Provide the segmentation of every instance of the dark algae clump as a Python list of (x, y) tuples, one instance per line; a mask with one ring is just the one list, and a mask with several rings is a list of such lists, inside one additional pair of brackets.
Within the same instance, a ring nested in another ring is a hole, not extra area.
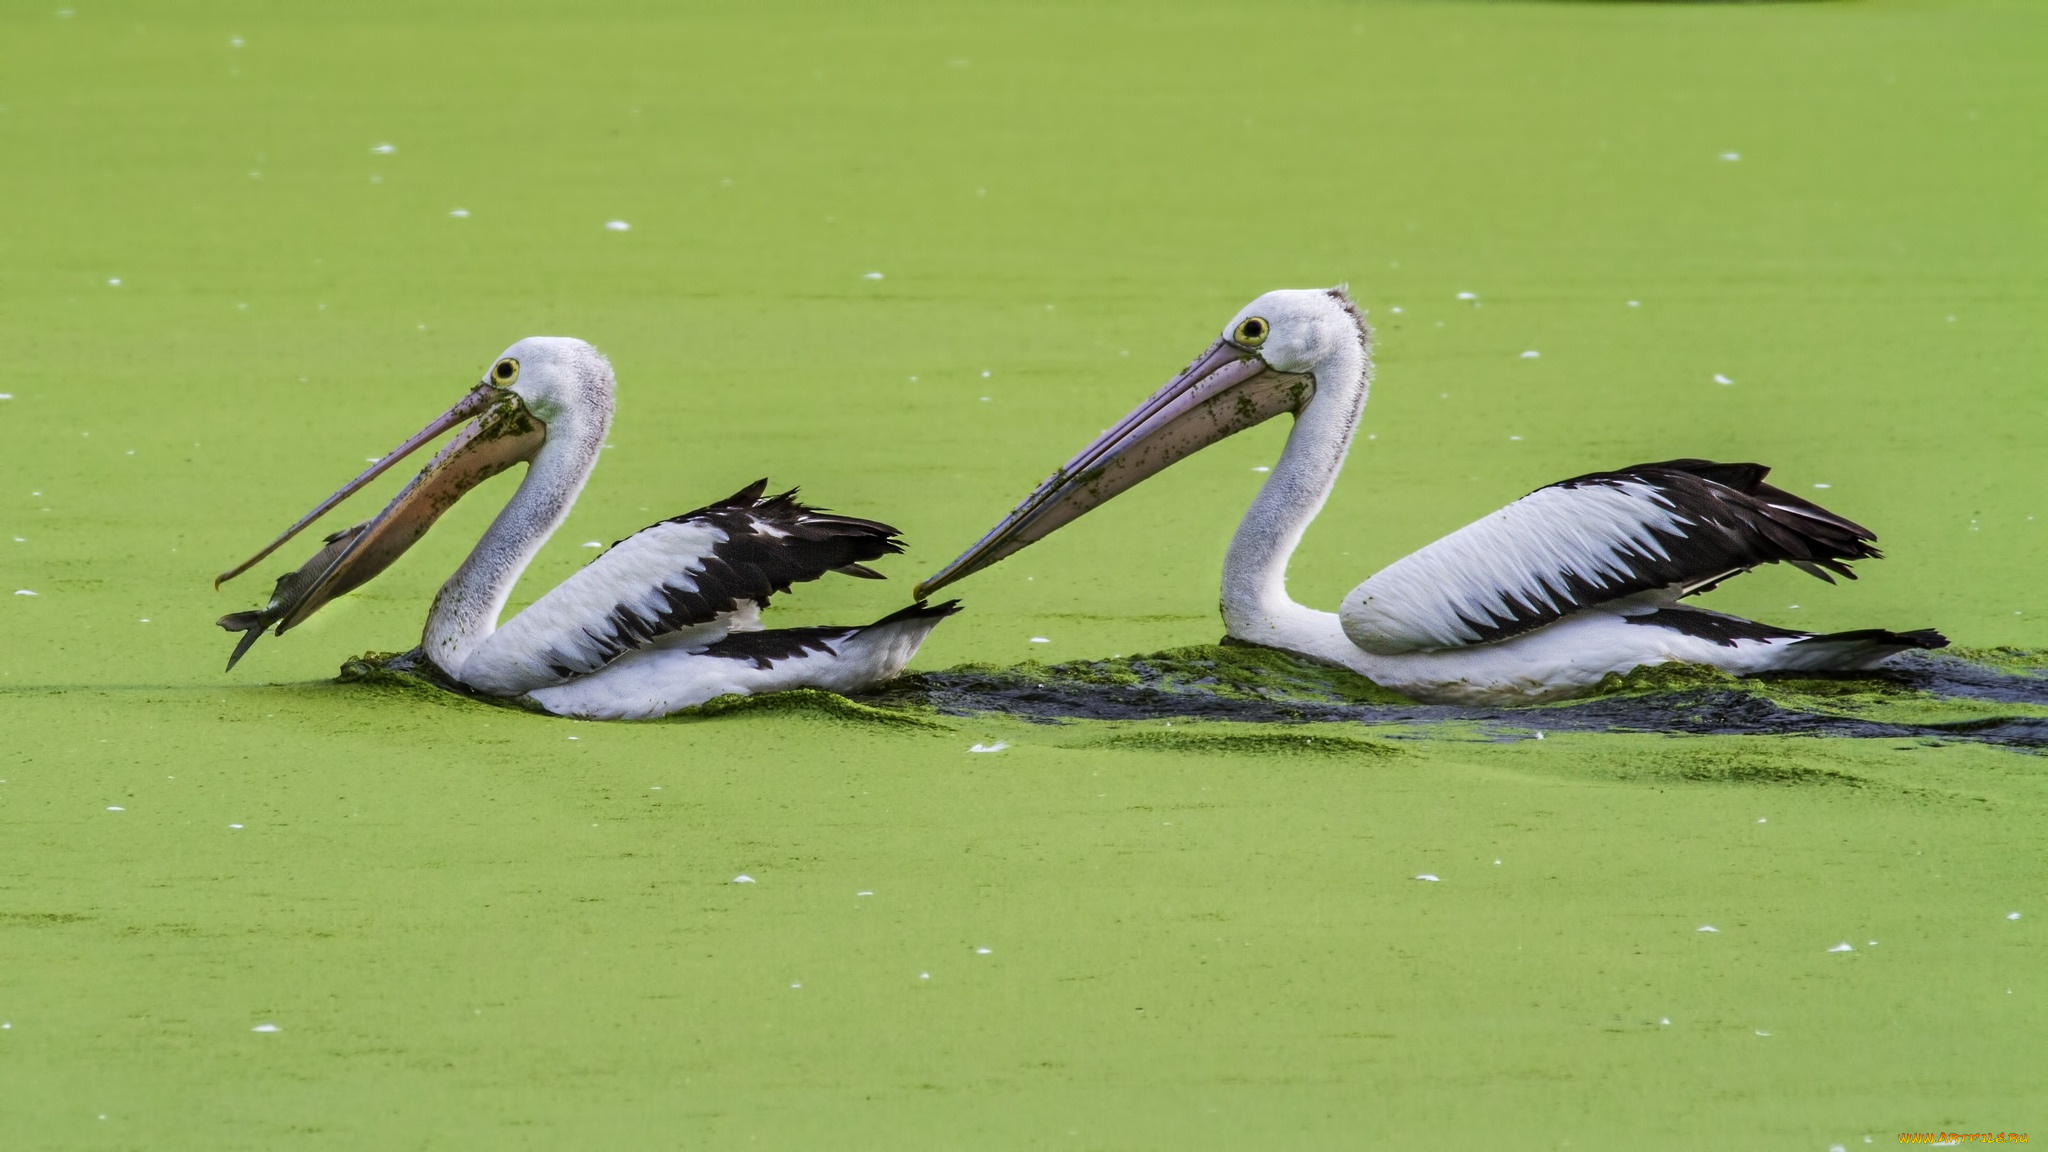
[[(1796, 675), (1738, 678), (1713, 668), (1672, 663), (1613, 675), (1580, 700), (1531, 707), (1426, 705), (1407, 700), (1348, 670), (1281, 651), (1229, 644), (1185, 647), (1131, 657), (1062, 663), (976, 664), (907, 676), (855, 699), (813, 688), (756, 697), (724, 697), (674, 715), (682, 722), (742, 714), (801, 713), (866, 724), (932, 726), (934, 717), (998, 713), (1035, 721), (1183, 719), (1265, 724), (1345, 722), (1407, 727), (1438, 736), (1459, 728), (1496, 739), (1521, 738), (1543, 730), (1708, 735), (1788, 735), (1962, 740), (2030, 748), (2048, 747), (2048, 678), (2035, 673), (2048, 662), (2043, 653), (2005, 648), (1991, 664), (1949, 655), (1910, 654), (1882, 672), (1826, 676)], [(446, 680), (415, 651), (401, 654), (369, 653), (345, 663), (337, 679), (344, 684), (447, 701), (451, 695), (497, 707), (530, 708), (519, 701), (477, 696)], [(1199, 739), (1177, 733), (1133, 737), (1147, 747), (1164, 748)]]
[(1661, 665), (1610, 677), (1589, 696), (1575, 701), (1528, 707), (1429, 705), (1414, 703), (1350, 671), (1279, 651), (1234, 645), (1188, 647), (1126, 658), (1058, 664), (974, 665), (908, 676), (863, 699), (883, 708), (919, 707), (948, 715), (1002, 713), (1040, 721), (1178, 718), (1255, 723), (1347, 722), (1441, 728), (1458, 724), (1498, 738), (1514, 738), (1542, 730), (1713, 735), (1786, 735), (1955, 739), (2028, 747), (2048, 747), (2048, 679), (2023, 671), (2043, 664), (2042, 654), (2010, 652), (2002, 665), (1984, 665), (1950, 656), (1907, 655), (1883, 672), (1825, 677), (1738, 678), (1700, 665)]

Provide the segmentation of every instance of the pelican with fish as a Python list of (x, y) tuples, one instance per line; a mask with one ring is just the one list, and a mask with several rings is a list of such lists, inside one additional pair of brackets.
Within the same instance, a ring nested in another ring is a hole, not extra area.
[(420, 655), (449, 681), (479, 695), (522, 698), (550, 713), (593, 719), (651, 718), (722, 696), (814, 686), (849, 693), (897, 676), (938, 622), (957, 610), (957, 602), (915, 604), (866, 626), (764, 629), (759, 615), (773, 594), (832, 572), (880, 579), (865, 563), (903, 550), (896, 529), (879, 522), (833, 515), (797, 502), (793, 491), (768, 496), (764, 479), (717, 503), (652, 525), (618, 542), (501, 626), (498, 620), (519, 577), (568, 515), (598, 458), (613, 414), (614, 377), (609, 364), (591, 345), (573, 338), (531, 337), (509, 347), (455, 405), (303, 517), (255, 556), (218, 577), (215, 586), (242, 573), (405, 457), (459, 424), (461, 430), (376, 517), (330, 536), (308, 563), (280, 578), (266, 607), (223, 617), (219, 626), (243, 634), (228, 663), (231, 670), (267, 628), (283, 634), (335, 598), (377, 576), (426, 533), (448, 508), (484, 481), (522, 462), (528, 469), (506, 505), (433, 601), (424, 628)]
[(1820, 634), (1761, 623), (1681, 603), (1759, 565), (1785, 562), (1825, 581), (1853, 576), (1848, 563), (1881, 556), (1868, 529), (1767, 483), (1764, 465), (1683, 458), (1591, 473), (1548, 485), (1392, 564), (1357, 586), (1334, 614), (1298, 604), (1287, 594), (1288, 561), (1329, 495), (1352, 443), (1372, 379), (1369, 328), (1345, 289), (1269, 291), (1241, 310), (1191, 365), (1068, 462), (964, 554), (918, 587), (921, 597), (1005, 558), (1208, 445), (1287, 412), (1295, 418), (1286, 445), (1235, 532), (1222, 566), (1221, 609), (1228, 640), (1290, 651), (1346, 667), (1423, 702), (1530, 703), (1571, 697), (1612, 674), (1671, 661), (1707, 665), (1737, 674), (1866, 670), (1903, 651), (1946, 646), (1939, 632), (1872, 629)]

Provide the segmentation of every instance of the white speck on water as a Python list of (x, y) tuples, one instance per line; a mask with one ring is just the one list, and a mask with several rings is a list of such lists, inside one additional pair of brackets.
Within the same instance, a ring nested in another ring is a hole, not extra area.
[(991, 371), (985, 370), (980, 373), (981, 377), (986, 379), (991, 377)]
[(0, 1030), (11, 1030), (12, 1026), (11, 1022), (0, 1022)]
[(1846, 1152), (1846, 1147), (1842, 1144), (1837, 1143), (1837, 1144), (1830, 1145), (1828, 1152)]
[(1798, 610), (1801, 606), (1797, 604), (1788, 605), (1788, 610)]
[(1735, 162), (1741, 159), (1740, 153), (1736, 152), (1725, 152), (1719, 155), (1721, 160), (1727, 162)]
[(883, 273), (879, 271), (868, 272), (863, 274), (862, 278), (866, 280), (879, 281), (885, 278)]
[(121, 812), (126, 810), (122, 807), (116, 806), (108, 806), (105, 810), (112, 812)]
[(1476, 293), (1465, 291), (1456, 293), (1456, 299), (1463, 301), (1477, 301)]
[(1508, 437), (1511, 442), (1520, 442), (1523, 438), (1519, 435), (1512, 435)]
[(621, 220), (613, 220), (605, 223), (604, 227), (607, 230), (618, 232), (624, 232), (630, 230), (631, 226), (628, 222)]
[(1713, 377), (1713, 381), (1718, 384), (1724, 386), (1732, 386), (1735, 382), (1723, 373), (1715, 373)]
[(1695, 931), (1705, 933), (1718, 933), (1719, 929), (1711, 925), (1702, 925)]
[(1029, 638), (1029, 642), (1043, 644), (1052, 642), (1048, 638), (1035, 636)]
[(237, 823), (231, 823), (228, 827), (232, 830), (239, 830), (245, 827), (241, 824)]
[(603, 544), (598, 541), (587, 541), (582, 544), (582, 547), (588, 548), (603, 549)]
[(874, 895), (873, 891), (869, 890), (864, 890), (856, 893), (856, 897), (870, 897)]
[(252, 1027), (251, 1031), (257, 1033), (276, 1033), (281, 1030), (276, 1024), (265, 1022)]
[(232, 37), (229, 42), (230, 47), (236, 48), (240, 48), (244, 46), (244, 40), (240, 37)]
[(929, 972), (922, 972), (918, 975), (920, 980), (929, 980), (931, 977)]
[(1527, 359), (1533, 359), (1540, 358), (1540, 351), (1532, 349), (1523, 351), (1520, 355), (1520, 358)]
[(657, 791), (662, 790), (662, 786), (650, 786), (649, 789), (651, 791)]
[(2021, 913), (2018, 911), (2008, 912), (2005, 918), (2009, 921), (2018, 921), (2021, 917)]
[(984, 946), (975, 948), (976, 955), (988, 955), (992, 953), (992, 949)]
[(1640, 301), (1636, 300), (1628, 300), (1625, 305), (1632, 308), (1640, 307)]
[(1545, 738), (1544, 733), (1540, 730), (1534, 731), (1534, 739), (1538, 740), (1542, 740)]
[(1418, 881), (1435, 882), (1440, 882), (1440, 877), (1433, 874), (1424, 873), (1418, 874), (1413, 878)]
[(116, 277), (114, 278), (109, 278), (107, 282), (109, 286), (120, 286), (122, 282), (120, 278)]
[(395, 146), (387, 142), (371, 147), (370, 151), (375, 154), (386, 155), (395, 153)]
[(1255, 473), (1267, 473), (1271, 470), (1269, 466), (1254, 466), (1251, 470)]
[(151, 622), (150, 618), (140, 618), (139, 622), (143, 623), (147, 623)]
[(1390, 308), (1390, 312), (1394, 314), (1403, 314), (1403, 309), (1399, 306), (1394, 306)]
[(1772, 1034), (1767, 1031), (1759, 1030), (1755, 1030), (1755, 1035), (1762, 1037), (1768, 1037)]
[(1767, 818), (1758, 818), (1756, 823), (1761, 824), (1767, 823)]
[(991, 402), (991, 397), (987, 396), (983, 396), (979, 398), (980, 402), (986, 403)]
[(791, 989), (800, 989), (804, 986), (799, 982), (793, 982), (789, 985)]
[(1496, 866), (1500, 866), (1502, 863), (1502, 859), (1495, 859), (1492, 863)]
[(1008, 747), (1007, 742), (998, 741), (991, 744), (976, 743), (967, 750), (971, 753), (989, 753), (1000, 752)]
[(1826, 950), (1831, 953), (1841, 953), (1852, 952), (1855, 950), (1853, 945), (1845, 941), (1833, 946)]
[(1866, 942), (1868, 947), (1873, 947), (1877, 946), (1879, 942), (1873, 939)]
[(465, 209), (458, 208), (450, 211), (448, 215), (452, 218), (464, 219), (469, 218), (470, 212)]
[(736, 884), (751, 884), (756, 882), (753, 878), (745, 874), (741, 874), (734, 877), (731, 883)]
[(1661, 1026), (1668, 1026), (1672, 1023), (1668, 1017), (1662, 1017), (1659, 1022)]
[(33, 597), (40, 594), (32, 590), (22, 589), (17, 589), (14, 594), (18, 596), (28, 596)]
[(567, 740), (572, 741), (576, 741), (581, 738), (572, 735), (567, 737)]

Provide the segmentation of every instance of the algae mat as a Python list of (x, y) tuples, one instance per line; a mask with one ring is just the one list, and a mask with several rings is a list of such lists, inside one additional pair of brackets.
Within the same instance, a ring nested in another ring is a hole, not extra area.
[[(1713, 595), (1714, 606), (1817, 629), (1938, 626), (1974, 648), (2045, 648), (2043, 438), (2042, 8), (2038, 4), (1384, 4), (680, 7), (80, 5), (0, 12), (1, 579), (0, 704), (0, 1134), (10, 1147), (1630, 1145), (1830, 1147), (1931, 1129), (2030, 1131), (2043, 1112), (2042, 758), (1928, 740), (1557, 734), (1506, 743), (1461, 726), (1037, 724), (995, 716), (891, 715), (805, 698), (683, 723), (577, 725), (331, 676), (347, 655), (410, 645), (428, 597), (491, 511), (466, 505), (388, 576), (226, 675), (216, 573), (452, 399), (503, 345), (533, 331), (582, 334), (612, 354), (622, 385), (614, 447), (524, 592), (550, 585), (602, 541), (770, 474), (830, 506), (899, 523), (916, 545), (884, 585), (832, 580), (786, 601), (794, 623), (872, 619), (1201, 346), (1239, 303), (1267, 287), (1349, 281), (1378, 328), (1379, 382), (1352, 465), (1294, 567), (1297, 596), (1330, 605), (1363, 573), (1534, 486), (1588, 469), (1686, 454), (1755, 460), (1878, 531), (1890, 555), (1847, 588), (1762, 572)], [(1282, 428), (1226, 443), (974, 581), (918, 666), (1098, 660), (1214, 641), (1215, 561)]]

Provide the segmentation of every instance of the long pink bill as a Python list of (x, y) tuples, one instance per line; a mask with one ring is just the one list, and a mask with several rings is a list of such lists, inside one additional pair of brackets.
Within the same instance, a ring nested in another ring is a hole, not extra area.
[(1284, 412), (1299, 412), (1314, 391), (1312, 376), (1275, 371), (1254, 353), (1221, 339), (1192, 364), (1047, 479), (974, 546), (916, 588), (919, 598), (1007, 557), (1199, 450)]
[(222, 582), (248, 569), (322, 515), (410, 453), (464, 419), (474, 417), (378, 515), (365, 522), (326, 537), (323, 547), (299, 569), (280, 577), (264, 609), (226, 615), (218, 623), (224, 629), (244, 633), (229, 660), (230, 670), (263, 632), (274, 624), (277, 635), (295, 626), (330, 601), (378, 576), (424, 535), (445, 511), (480, 483), (519, 462), (530, 462), (545, 440), (546, 426), (529, 414), (516, 394), (484, 384), (303, 518), (259, 554), (219, 578)]
[(253, 556), (217, 576), (214, 582), (215, 588), (247, 571), (352, 495), (408, 456), (459, 423), (483, 412), (500, 391), (487, 383), (480, 383), (453, 406), (336, 492), (321, 502)]

